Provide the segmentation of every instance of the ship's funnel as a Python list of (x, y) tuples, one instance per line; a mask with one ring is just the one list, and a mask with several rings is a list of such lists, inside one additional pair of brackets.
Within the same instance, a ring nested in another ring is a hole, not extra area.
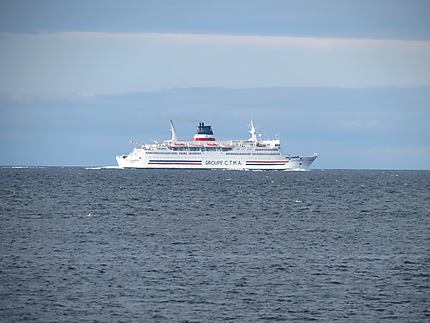
[(198, 126), (198, 129), (194, 137), (193, 141), (215, 141), (215, 136), (214, 138), (213, 132), (211, 126), (207, 126), (202, 122), (200, 122)]

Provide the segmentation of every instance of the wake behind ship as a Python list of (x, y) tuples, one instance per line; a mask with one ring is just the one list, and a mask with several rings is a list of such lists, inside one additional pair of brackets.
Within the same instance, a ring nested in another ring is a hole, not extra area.
[(130, 154), (115, 157), (120, 168), (164, 168), (187, 169), (223, 169), (246, 170), (308, 170), (313, 161), (317, 158), (317, 154), (305, 157), (291, 156), (282, 152), (280, 139), (260, 140), (253, 123), (249, 132), (252, 136), (247, 140), (236, 140), (220, 141), (216, 140), (211, 127), (200, 121), (197, 131), (192, 140), (178, 140), (173, 122), (170, 120), (171, 126), (172, 138), (162, 143), (153, 143), (136, 146)]

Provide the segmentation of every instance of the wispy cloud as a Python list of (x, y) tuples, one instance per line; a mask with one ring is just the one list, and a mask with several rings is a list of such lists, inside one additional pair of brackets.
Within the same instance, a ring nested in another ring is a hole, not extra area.
[(70, 93), (124, 93), (167, 88), (205, 86), (234, 87), (315, 86), (365, 87), (374, 86), (430, 86), (430, 41), (381, 40), (259, 36), (156, 33), (57, 32), (37, 34), (0, 34), (0, 67), (3, 72), (0, 78), (0, 91), (4, 93), (18, 92), (41, 93), (47, 92)]
[(312, 48), (316, 49), (363, 48), (375, 48), (388, 46), (399, 49), (407, 47), (412, 50), (418, 50), (430, 52), (430, 41), (401, 40), (385, 39), (334, 38), (306, 37), (269, 36), (249, 35), (204, 34), (168, 33), (117, 33), (95, 32), (55, 32), (51, 33), (39, 33), (35, 34), (25, 33), (16, 34), (10, 33), (0, 33), (0, 39), (17, 39), (28, 40), (32, 39), (59, 40), (108, 40), (117, 41), (121, 40), (136, 41), (154, 41), (173, 42), (185, 44), (214, 44), (237, 45), (247, 45), (245, 44), (268, 46), (292, 46)]

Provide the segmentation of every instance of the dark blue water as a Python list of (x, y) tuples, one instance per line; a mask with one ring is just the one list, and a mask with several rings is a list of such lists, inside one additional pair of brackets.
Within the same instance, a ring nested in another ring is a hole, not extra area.
[(0, 319), (4, 322), (34, 321), (41, 322), (223, 322), (321, 321), (360, 322), (430, 322), (430, 171), (387, 171), (315, 170), (308, 172), (269, 172), (95, 169), (73, 168), (0, 168)]

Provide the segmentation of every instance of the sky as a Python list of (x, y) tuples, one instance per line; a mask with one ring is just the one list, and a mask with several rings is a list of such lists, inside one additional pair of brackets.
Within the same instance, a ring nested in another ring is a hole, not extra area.
[(247, 139), (251, 118), (264, 136), (281, 135), (283, 151), (296, 155), (320, 154), (313, 167), (323, 169), (430, 169), (430, 22), (427, 14), (430, 10), (430, 2), (413, 0), (325, 0), (221, 0), (217, 1), (195, 0), (86, 1), (40, 0), (0, 0), (0, 165), (65, 166), (107, 166), (115, 164), (115, 156), (131, 151), (130, 141), (145, 142), (170, 139), (169, 120), (173, 118), (180, 138), (191, 139), (199, 121), (211, 124), (218, 139)]

